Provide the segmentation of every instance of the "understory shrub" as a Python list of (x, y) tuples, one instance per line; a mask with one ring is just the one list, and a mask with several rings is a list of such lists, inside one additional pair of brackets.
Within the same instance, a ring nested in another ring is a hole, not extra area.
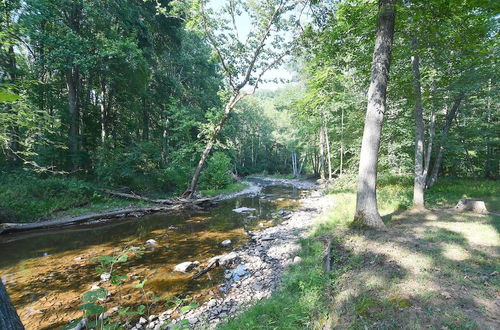
[(232, 183), (232, 179), (230, 174), (231, 166), (231, 162), (229, 157), (225, 154), (221, 152), (215, 152), (211, 157), (208, 162), (206, 167), (203, 171), (200, 178), (200, 189), (221, 189), (227, 186)]

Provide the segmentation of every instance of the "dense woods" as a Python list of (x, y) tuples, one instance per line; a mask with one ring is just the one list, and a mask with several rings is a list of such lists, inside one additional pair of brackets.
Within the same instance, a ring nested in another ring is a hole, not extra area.
[[(411, 196), (402, 206), (423, 211), (439, 199), (426, 196), (439, 183), (474, 179), (492, 183), (500, 178), (500, 130), (499, 3), (492, 0), (344, 0), (340, 1), (266, 0), (256, 1), (98, 0), (1, 0), (0, 11), (0, 222), (31, 222), (125, 206), (128, 202), (103, 191), (160, 198), (175, 197), (192, 198), (242, 188), (234, 182), (248, 175), (272, 175), (313, 179), (337, 188), (357, 181), (355, 214), (348, 218), (357, 227), (383, 228), (386, 221), (379, 209), (386, 201), (377, 199), (377, 187), (392, 175), (412, 189)], [(283, 79), (285, 70), (292, 78)]]

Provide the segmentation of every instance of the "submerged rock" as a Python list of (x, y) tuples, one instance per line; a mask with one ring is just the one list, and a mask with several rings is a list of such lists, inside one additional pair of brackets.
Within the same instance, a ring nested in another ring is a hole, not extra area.
[(244, 213), (256, 211), (256, 209), (254, 208), (241, 207), (241, 208), (234, 209), (231, 211), (238, 213)]
[(150, 239), (146, 241), (145, 244), (150, 246), (154, 246), (158, 245), (158, 242), (157, 241), (153, 239)]
[(225, 240), (220, 243), (222, 247), (229, 247), (232, 243), (232, 241), (228, 239), (226, 240)]
[(201, 264), (197, 261), (191, 262), (192, 261), (188, 261), (179, 264), (174, 267), (175, 272), (176, 271), (185, 273), (190, 271)]

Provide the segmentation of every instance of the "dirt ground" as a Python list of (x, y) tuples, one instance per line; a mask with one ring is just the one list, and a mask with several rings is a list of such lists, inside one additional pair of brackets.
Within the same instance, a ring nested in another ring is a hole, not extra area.
[(352, 231), (348, 229), (336, 232), (333, 260), (331, 303), (335, 310), (328, 317), (328, 328), (381, 329), (395, 328), (416, 329), (430, 328), (437, 329), (500, 329), (500, 235), (500, 215), (481, 215), (469, 213), (458, 213), (451, 210), (429, 210), (420, 212), (412, 211), (387, 216), (389, 225), (387, 231)]

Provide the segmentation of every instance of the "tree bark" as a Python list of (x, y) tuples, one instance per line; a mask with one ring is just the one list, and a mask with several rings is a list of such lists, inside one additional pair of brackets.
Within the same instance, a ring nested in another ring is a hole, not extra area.
[(224, 113), (218, 124), (216, 125), (212, 134), (208, 142), (207, 143), (199, 161), (197, 167), (193, 176), (190, 184), (187, 190), (183, 193), (182, 197), (191, 197), (195, 191), (198, 183), (201, 172), (208, 157), (210, 153), (213, 148), (214, 144), (230, 114), (234, 107), (237, 103), (243, 96), (238, 92), (233, 94), (228, 102), (225, 107)]
[(69, 141), (72, 164), (75, 170), (78, 166), (77, 156), (78, 152), (78, 134), (79, 130), (78, 126), (79, 120), (79, 113), (77, 97), (78, 97), (78, 90), (77, 86), (78, 74), (77, 70), (74, 68), (72, 68), (67, 71), (66, 78), (66, 82), (68, 94), (68, 110), (70, 119), (69, 124)]
[(25, 329), (21, 322), (19, 317), (14, 307), (11, 302), (1, 279), (0, 280), (0, 329), (7, 330), (18, 330)]
[(386, 101), (386, 93), (389, 75), (392, 43), (393, 43), (394, 28), (395, 20), (396, 0), (379, 0), (379, 12), (377, 32), (373, 57), (371, 80), (370, 87), (368, 91), (368, 102), (360, 156), (358, 183), (356, 206), (355, 222), (358, 226), (373, 228), (383, 228), (385, 226), (379, 214), (377, 206), (376, 190), (378, 155), (380, 144), (380, 140)]
[(419, 57), (418, 55), (413, 55), (411, 59), (413, 76), (413, 89), (415, 101), (414, 115), (415, 117), (415, 158), (414, 179), (413, 202), (413, 207), (419, 209), (424, 209), (424, 196), (425, 182), (426, 180), (424, 170), (424, 131), (423, 110), (421, 88), (420, 78)]
[(344, 129), (344, 110), (342, 107), (341, 114), (341, 120), (340, 139), (340, 176), (344, 175), (343, 174), (343, 166), (344, 148), (344, 143), (343, 141), (344, 137), (343, 133)]
[(320, 153), (319, 164), (320, 178), (324, 180), (325, 178), (326, 180), (326, 175), (325, 154), (325, 135), (323, 123), (321, 123), (319, 134)]
[(464, 97), (463, 91), (455, 100), (451, 110), (447, 115), (446, 121), (442, 131), (440, 144), (436, 158), (433, 166), (431, 175), (428, 177), (426, 185), (428, 189), (436, 183), (442, 162), (442, 158), (444, 153), (447, 141), (448, 135), (452, 122), (456, 116), (459, 108), (460, 104)]

